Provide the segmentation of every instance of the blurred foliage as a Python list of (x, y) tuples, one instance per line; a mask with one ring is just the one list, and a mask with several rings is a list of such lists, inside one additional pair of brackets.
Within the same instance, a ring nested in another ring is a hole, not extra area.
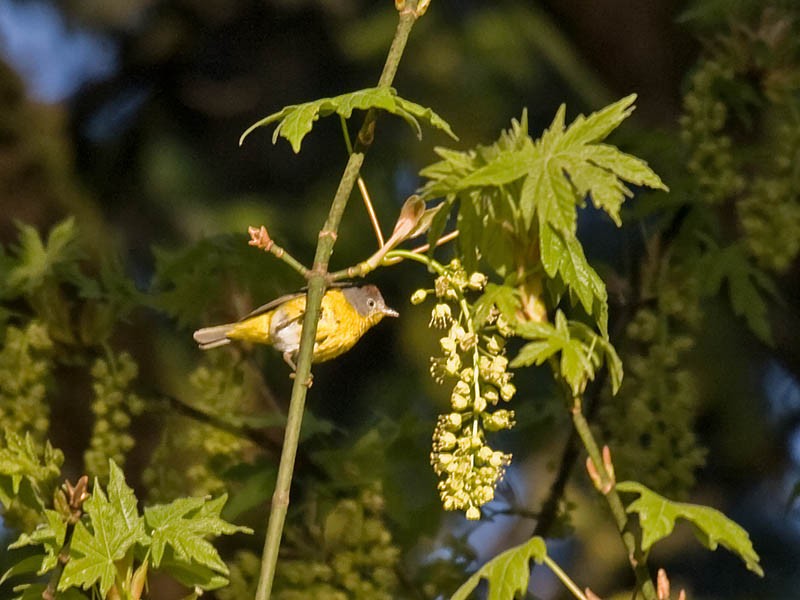
[[(45, 438), (64, 450), (64, 473), (102, 470), (101, 451), (126, 464), (126, 479), (143, 502), (165, 502), (186, 494), (231, 493), (225, 517), (258, 530), (252, 539), (224, 541), (219, 550), (230, 566), (231, 598), (252, 589), (290, 382), (279, 359), (267, 350), (241, 348), (199, 358), (190, 340), (191, 328), (231, 318), (302, 284), (287, 268), (246, 245), (245, 227), (263, 222), (294, 256), (309, 256), (346, 154), (335, 118), (318, 122), (299, 155), (256, 134), (237, 150), (236, 141), (251, 121), (289, 105), (373, 85), (395, 21), (390, 8), (353, 0), (98, 2), (57, 1), (72, 27), (95, 30), (114, 42), (118, 68), (110, 78), (86, 85), (65, 104), (48, 106), (29, 101), (19, 76), (0, 62), (0, 191), (6, 220), (0, 221), (0, 421), (29, 437), (38, 456), (46, 456)], [(764, 363), (776, 360), (796, 382), (800, 377), (798, 255), (798, 14), (793, 2), (695, 0), (676, 16), (673, 3), (653, 2), (623, 9), (604, 3), (435, 2), (413, 36), (396, 85), (402, 95), (433, 107), (463, 140), (456, 151), (486, 145), (527, 105), (526, 132), (544, 130), (564, 101), (572, 114), (588, 113), (632, 91), (639, 93), (639, 110), (611, 142), (648, 161), (672, 190), (671, 195), (635, 192), (620, 232), (590, 208), (574, 222), (586, 257), (608, 287), (609, 335), (627, 370), (618, 396), (587, 388), (597, 430), (608, 435), (618, 473), (671, 497), (704, 496), (736, 514), (751, 533), (772, 581), (738, 579), (725, 561), (710, 563), (675, 546), (655, 547), (653, 556), (700, 598), (790, 597), (798, 581), (791, 574), (798, 540), (788, 533), (780, 478), (792, 471), (788, 453), (799, 408), (792, 405), (774, 422), (761, 385)], [(312, 426), (303, 438), (285, 551), (304, 578), (279, 572), (287, 599), (304, 582), (354, 598), (355, 589), (402, 598), (451, 594), (481, 560), (520, 541), (493, 524), (471, 529), (439, 513), (435, 477), (425, 469), (437, 413), (449, 410), (450, 394), (427, 381), (428, 357), (437, 352), (438, 337), (402, 298), (427, 284), (422, 270), (403, 265), (373, 277), (406, 322), (376, 330), (340, 361), (317, 368), (309, 406)], [(487, 515), (508, 505), (516, 532), (529, 536), (562, 456), (563, 429), (549, 416), (562, 406), (552, 387), (524, 368), (515, 375), (517, 429), (497, 439), (513, 452), (525, 486), (502, 485)], [(421, 184), (416, 171), (443, 158), (430, 149), (449, 140), (429, 130), (420, 145), (402, 123), (382, 118), (363, 174), (380, 217), (390, 220), (403, 198)], [(375, 246), (364, 211), (351, 203), (333, 261), (344, 267), (369, 255)], [(606, 550), (576, 557), (571, 572), (617, 571), (626, 557)], [(564, 495), (581, 537), (584, 489), (575, 484)], [(12, 506), (3, 515), (5, 524), (29, 531), (35, 523)], [(354, 538), (326, 545), (326, 533), (337, 521), (351, 527)], [(150, 594), (165, 598), (186, 595), (157, 583)], [(500, 255), (514, 239), (495, 235), (489, 245)], [(621, 577), (597, 592), (609, 596), (627, 585)], [(386, 503), (381, 508), (364, 496), (370, 489)], [(783, 547), (773, 550), (764, 540), (779, 536)], [(377, 547), (381, 565), (366, 558)], [(534, 459), (551, 467), (534, 471)]]

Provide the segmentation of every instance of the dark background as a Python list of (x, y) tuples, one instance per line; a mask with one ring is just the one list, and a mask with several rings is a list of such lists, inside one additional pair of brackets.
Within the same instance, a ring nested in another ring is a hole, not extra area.
[[(321, 119), (297, 156), (283, 140), (272, 146), (270, 129), (257, 130), (238, 148), (237, 138), (250, 123), (287, 105), (374, 85), (397, 19), (390, 2), (290, 0), (64, 0), (60, 2), (4, 0), (0, 5), (0, 110), (11, 134), (0, 142), (0, 240), (7, 245), (17, 238), (16, 219), (43, 229), (73, 213), (95, 253), (122, 255), (125, 269), (143, 291), (151, 285), (155, 260), (152, 246), (173, 252), (216, 234), (239, 233), (245, 244), (247, 225), (267, 224), (276, 241), (307, 262), (347, 156), (336, 119)], [(436, 144), (462, 149), (489, 142), (527, 107), (533, 137), (546, 126), (561, 103), (566, 103), (570, 120), (634, 91), (638, 96), (636, 113), (613, 141), (643, 158), (675, 189), (677, 134), (682, 95), (710, 25), (724, 25), (724, 3), (626, 2), (619, 0), (541, 2), (436, 0), (413, 32), (394, 85), (404, 97), (435, 109), (461, 138), (457, 144), (435, 130), (425, 130), (421, 143), (401, 120), (382, 118), (363, 173), (386, 231), (403, 199), (421, 183), (417, 171), (434, 160)], [(800, 467), (800, 400), (795, 265), (779, 282), (787, 301), (771, 325), (782, 334), (777, 349), (769, 350), (748, 333), (722, 302), (710, 310), (709, 337), (695, 353), (704, 399), (697, 431), (710, 452), (691, 500), (717, 506), (749, 530), (768, 576), (760, 581), (724, 550), (705, 553), (685, 529), (655, 552), (654, 563), (664, 564), (695, 598), (788, 598), (797, 596), (800, 547), (797, 514), (788, 501)], [(427, 313), (408, 304), (410, 293), (427, 283), (427, 275), (415, 264), (371, 276), (403, 318), (382, 324), (341, 360), (319, 367), (309, 401), (313, 411), (341, 426), (338, 442), (345, 446), (370, 424), (387, 419), (398, 424), (394, 479), (388, 486), (397, 539), (410, 547), (415, 536), (465, 528), (459, 517), (442, 520), (427, 457), (429, 436), (445, 398), (427, 376), (427, 357), (435, 348), (435, 335), (426, 328)], [(197, 359), (190, 332), (196, 327), (233, 317), (302, 283), (279, 262), (264, 258), (254, 273), (261, 296), (229, 296), (230, 280), (208, 281), (209, 297), (197, 298), (203, 312), (181, 319), (149, 314), (147, 331), (122, 328), (118, 344), (131, 348), (146, 376), (159, 385)], [(537, 405), (539, 379), (528, 374), (518, 379), (520, 430), (508, 441), (516, 460), (506, 491), (534, 508), (549, 484), (553, 457), (562, 442), (565, 422)], [(622, 552), (608, 524), (596, 522), (604, 511), (579, 487), (569, 493), (580, 508), (574, 522), (584, 542), (562, 542), (555, 549), (577, 580), (603, 593), (614, 589)], [(582, 231), (591, 260), (619, 263), (641, 246), (638, 227), (619, 231), (588, 217)], [(335, 270), (362, 260), (376, 246), (359, 199), (352, 198), (331, 264)], [(533, 522), (505, 516), (478, 528), (471, 538), (483, 559), (531, 534)], [(554, 583), (545, 576), (536, 583), (539, 596), (557, 598)], [(270, 380), (279, 399), (288, 397), (289, 381)], [(142, 453), (152, 444), (153, 432), (135, 432)], [(709, 19), (680, 19), (689, 9)], [(63, 429), (52, 436), (71, 450)], [(78, 432), (89, 427), (70, 411)], [(132, 459), (132, 478), (145, 459)], [(268, 366), (280, 361), (265, 355)]]

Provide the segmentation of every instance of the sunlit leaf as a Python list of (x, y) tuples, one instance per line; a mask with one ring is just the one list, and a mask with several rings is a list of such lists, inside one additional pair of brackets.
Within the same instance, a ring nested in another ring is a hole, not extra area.
[[(64, 455), (58, 450), (53, 449), (48, 441), (42, 449), (37, 445), (29, 433), (23, 437), (11, 430), (4, 429), (4, 443), (0, 449), (0, 503), (7, 506), (19, 492), (22, 481), (26, 479), (31, 483), (34, 491), (38, 491), (38, 484), (59, 476)], [(40, 501), (46, 500), (39, 497)]]
[(39, 286), (58, 269), (73, 262), (83, 255), (78, 242), (78, 232), (74, 218), (68, 218), (54, 226), (48, 235), (46, 244), (35, 228), (26, 224), (18, 224), (20, 232), (18, 244), (13, 248), (16, 260), (9, 270), (6, 278), (4, 294), (19, 291), (30, 293)]
[(475, 573), (452, 595), (451, 600), (466, 600), (471, 592), (476, 588), (481, 579), (487, 579), (489, 586), (488, 600), (509, 600), (527, 593), (529, 584), (531, 559), (540, 564), (547, 555), (545, 541), (539, 537), (534, 537), (523, 544), (512, 548), (503, 552), (485, 564)]
[(396, 92), (393, 88), (377, 87), (357, 91), (330, 98), (324, 98), (302, 104), (286, 106), (280, 111), (258, 121), (245, 130), (240, 139), (240, 146), (251, 132), (257, 128), (273, 123), (277, 123), (273, 136), (273, 144), (280, 137), (285, 138), (292, 146), (295, 153), (300, 151), (302, 140), (311, 130), (315, 121), (321, 116), (325, 116), (335, 113), (346, 119), (352, 115), (353, 110), (368, 110), (374, 108), (383, 110), (401, 117), (421, 136), (420, 120), (446, 133), (454, 139), (458, 139), (448, 124), (432, 110), (397, 96)]
[(196, 562), (220, 573), (227, 574), (228, 570), (215, 548), (206, 538), (213, 535), (230, 534), (238, 532), (252, 532), (247, 528), (234, 525), (220, 518), (220, 513), (227, 499), (226, 494), (214, 500), (203, 498), (180, 498), (166, 505), (158, 505), (145, 508), (144, 517), (152, 538), (151, 549), (154, 568), (159, 566), (168, 546), (173, 551), (176, 559), (188, 562)]
[(678, 518), (685, 519), (693, 526), (698, 537), (711, 551), (721, 545), (739, 556), (744, 562), (748, 569), (763, 577), (763, 570), (759, 563), (760, 559), (753, 547), (748, 534), (743, 528), (719, 511), (710, 507), (687, 503), (673, 502), (657, 494), (638, 482), (627, 481), (616, 484), (617, 491), (639, 494), (639, 498), (627, 505), (627, 512), (639, 514), (639, 522), (642, 529), (642, 549), (646, 552), (656, 542), (670, 535)]
[(116, 575), (116, 562), (122, 559), (135, 544), (146, 544), (150, 541), (145, 531), (142, 519), (138, 514), (137, 502), (132, 490), (126, 484), (121, 470), (113, 461), (109, 461), (109, 483), (107, 496), (96, 479), (90, 498), (83, 504), (88, 523), (79, 520), (75, 528), (70, 549), (70, 559), (65, 566), (58, 590), (76, 587), (88, 589), (97, 582), (103, 597), (113, 585)]
[(474, 320), (476, 324), (481, 325), (485, 323), (494, 305), (509, 322), (514, 322), (516, 319), (515, 315), (519, 307), (519, 303), (516, 290), (512, 286), (488, 283), (485, 288), (483, 293), (475, 302), (473, 307), (474, 313)]

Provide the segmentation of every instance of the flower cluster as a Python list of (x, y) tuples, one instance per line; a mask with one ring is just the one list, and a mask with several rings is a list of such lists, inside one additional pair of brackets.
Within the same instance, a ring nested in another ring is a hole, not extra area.
[(131, 421), (131, 417), (140, 414), (144, 408), (143, 400), (129, 391), (130, 384), (138, 376), (138, 365), (128, 353), (124, 352), (116, 356), (111, 356), (107, 359), (97, 359), (91, 369), (91, 374), (94, 380), (93, 385), (94, 397), (91, 407), (95, 419), (89, 447), (84, 454), (85, 471), (104, 478), (108, 476), (109, 458), (119, 465), (124, 464), (125, 456), (134, 445), (134, 439), (128, 431)]
[(10, 325), (6, 327), (0, 358), (0, 427), (7, 427), (18, 432), (30, 432), (38, 443), (43, 441), (50, 423), (48, 406), (46, 402), (47, 382), (52, 367), (51, 360), (53, 345), (46, 326), (37, 321), (32, 321), (23, 329)]
[(286, 532), (286, 557), (279, 562), (273, 595), (276, 600), (303, 600), (307, 598), (326, 600), (390, 600), (397, 597), (398, 580), (396, 573), (401, 551), (393, 540), (385, 519), (385, 502), (380, 483), (375, 481), (356, 496), (340, 499), (320, 522), (288, 525)]
[[(690, 80), (690, 88), (684, 96), (681, 135), (686, 146), (689, 172), (695, 176), (701, 200), (710, 204), (733, 203), (739, 218), (745, 246), (761, 268), (780, 273), (786, 271), (800, 252), (800, 199), (797, 190), (797, 157), (800, 150), (800, 120), (798, 116), (797, 83), (800, 73), (797, 65), (800, 54), (793, 28), (786, 24), (796, 22), (795, 13), (773, 7), (762, 13), (759, 21), (733, 28), (707, 49)], [(752, 48), (764, 48), (764, 52), (753, 52)]]
[(646, 305), (639, 308), (626, 328), (622, 354), (626, 367), (625, 379), (617, 395), (608, 394), (601, 404), (600, 423), (608, 442), (614, 449), (614, 466), (621, 479), (636, 479), (651, 488), (674, 497), (685, 498), (694, 484), (696, 470), (704, 465), (706, 452), (695, 433), (699, 392), (695, 374), (688, 367), (689, 354), (694, 345), (703, 319), (696, 281), (689, 271), (656, 259), (661, 263), (657, 268), (644, 269), (643, 287), (646, 295), (657, 299), (655, 305)]
[(439, 417), (433, 436), (431, 463), (440, 480), (438, 487), (444, 510), (464, 510), (468, 519), (480, 519), (480, 507), (493, 499), (496, 487), (510, 462), (511, 455), (493, 449), (487, 444), (486, 433), (511, 428), (514, 424), (514, 412), (497, 406), (510, 400), (516, 391), (507, 368), (508, 361), (504, 354), (504, 336), (509, 329), (493, 306), (481, 322), (475, 318), (476, 312), (466, 299), (465, 293), (484, 290), (488, 278), (482, 273), (467, 274), (457, 259), (441, 270), (432, 290), (418, 290), (412, 297), (412, 303), (419, 304), (433, 292), (437, 301), (432, 310), (430, 326), (447, 331), (439, 341), (442, 354), (431, 359), (431, 374), (438, 383), (454, 382), (450, 398), (450, 412)]
[[(252, 452), (252, 444), (240, 437), (212, 425), (175, 413), (164, 420), (161, 442), (156, 448), (150, 463), (143, 473), (143, 481), (151, 490), (151, 501), (169, 501), (184, 494), (201, 495), (222, 493), (228, 489), (221, 474)], [(204, 354), (204, 361), (188, 377), (189, 384), (186, 403), (211, 416), (230, 418), (246, 409), (251, 399), (249, 392), (247, 366), (235, 351)]]

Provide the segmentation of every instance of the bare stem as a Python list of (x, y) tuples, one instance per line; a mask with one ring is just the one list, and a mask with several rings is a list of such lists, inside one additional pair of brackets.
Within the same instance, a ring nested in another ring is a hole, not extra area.
[(266, 227), (262, 225), (260, 228), (250, 226), (247, 231), (251, 237), (249, 245), (256, 247), (270, 253), (296, 271), (304, 278), (308, 277), (309, 270), (281, 247), (276, 244), (271, 238)]
[(657, 594), (647, 566), (645, 557), (634, 535), (628, 528), (628, 515), (614, 485), (614, 475), (607, 466), (611, 463), (600, 449), (583, 414), (580, 396), (573, 398), (571, 413), (575, 428), (589, 456), (593, 471), (597, 474), (598, 480), (595, 485), (600, 489), (608, 504), (627, 551), (630, 564), (636, 578), (638, 588), (646, 600), (657, 600)]
[(569, 590), (574, 596), (580, 600), (587, 600), (586, 596), (569, 576), (561, 569), (559, 565), (548, 556), (546, 555), (543, 560), (544, 564), (546, 564)]
[[(377, 114), (377, 110), (369, 109), (358, 134), (353, 152), (351, 153), (330, 208), (328, 217), (320, 233), (313, 266), (308, 277), (308, 288), (302, 334), (297, 360), (297, 368), (291, 398), (282, 453), (272, 502), (262, 558), (261, 571), (255, 600), (268, 600), (271, 594), (285, 519), (289, 503), (289, 497), (306, 395), (311, 379), (311, 363), (322, 299), (328, 279), (328, 262), (333, 250), (342, 216), (357, 179), (366, 153), (372, 142)], [(411, 30), (418, 16), (416, 2), (409, 2), (401, 7), (398, 24), (378, 85), (387, 88), (393, 81)]]

